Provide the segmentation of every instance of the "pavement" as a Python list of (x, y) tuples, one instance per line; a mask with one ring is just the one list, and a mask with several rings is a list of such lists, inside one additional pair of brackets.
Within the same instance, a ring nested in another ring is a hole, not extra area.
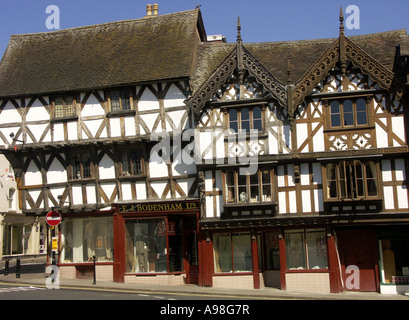
[[(67, 288), (89, 290), (104, 290), (159, 294), (199, 295), (221, 297), (227, 300), (237, 298), (243, 298), (261, 300), (267, 299), (282, 300), (409, 300), (409, 296), (400, 294), (392, 295), (386, 295), (373, 292), (344, 292), (335, 294), (331, 293), (320, 293), (301, 291), (287, 291), (274, 288), (251, 289), (247, 290), (242, 289), (238, 290), (237, 289), (202, 287), (194, 285), (172, 286), (147, 285), (97, 281), (97, 283), (93, 285), (93, 279), (68, 279), (60, 278), (60, 288)], [(5, 276), (5, 259), (0, 261), (0, 285), (5, 283), (10, 284), (36, 286), (46, 287), (46, 281), (49, 274), (45, 274), (46, 260), (45, 256), (20, 257), (20, 277), (18, 278), (16, 274), (16, 259), (14, 258), (9, 261), (9, 273)]]

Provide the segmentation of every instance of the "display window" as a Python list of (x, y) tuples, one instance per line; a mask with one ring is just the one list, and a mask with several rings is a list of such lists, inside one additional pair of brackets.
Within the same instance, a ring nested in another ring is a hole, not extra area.
[(285, 232), (286, 251), (287, 259), (287, 269), (290, 270), (319, 269), (328, 269), (327, 248), (325, 230), (316, 229), (318, 230), (290, 230)]
[(133, 219), (125, 221), (125, 231), (126, 273), (174, 273), (183, 271), (183, 241), (181, 228), (182, 220), (160, 218), (146, 219), (143, 218), (139, 219)]
[(215, 273), (230, 273), (251, 272), (253, 271), (252, 264), (252, 257), (250, 233), (222, 233), (222, 234), (213, 234), (214, 262), (214, 267)]
[(383, 265), (383, 283), (390, 284), (409, 284), (409, 239), (385, 239), (381, 241), (382, 259)]
[(60, 242), (61, 258), (61, 263), (79, 263), (92, 262), (94, 255), (97, 262), (109, 262), (113, 261), (113, 224), (112, 217), (88, 217), (86, 218), (65, 218), (61, 224), (61, 238)]

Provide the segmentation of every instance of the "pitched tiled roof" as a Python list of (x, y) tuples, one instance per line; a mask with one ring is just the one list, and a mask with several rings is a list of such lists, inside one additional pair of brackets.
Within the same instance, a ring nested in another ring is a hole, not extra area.
[[(331, 45), (337, 38), (325, 39), (262, 43), (245, 43), (244, 46), (266, 69), (283, 84), (287, 84), (288, 57), (291, 57), (291, 63), (292, 79), (293, 83), (297, 83), (302, 77)], [(389, 70), (393, 70), (396, 52), (396, 47), (400, 44), (403, 48), (407, 48), (409, 44), (409, 37), (404, 29), (394, 31), (347, 37), (354, 43), (364, 50), (376, 60)], [(195, 68), (196, 72), (192, 77), (192, 87), (197, 90), (203, 82), (208, 78), (235, 48), (235, 44), (229, 43), (205, 43), (200, 46)]]
[(202, 26), (200, 10), (192, 10), (177, 13), (116, 22), (44, 33), (13, 35), (0, 64), (0, 96), (15, 96), (66, 91), (71, 91), (98, 88), (174, 78), (189, 77), (192, 68), (195, 48), (197, 44), (197, 25)]

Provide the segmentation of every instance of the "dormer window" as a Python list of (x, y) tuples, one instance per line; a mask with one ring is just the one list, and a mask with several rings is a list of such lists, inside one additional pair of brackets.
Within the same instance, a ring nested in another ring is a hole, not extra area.
[(65, 96), (60, 96), (52, 98), (53, 115), (53, 119), (60, 119), (71, 118), (76, 117), (76, 105), (78, 98), (72, 95), (63, 95)]
[(228, 113), (229, 121), (229, 128), (232, 132), (236, 133), (241, 132), (249, 133), (256, 130), (259, 132), (263, 131), (262, 111), (261, 107), (255, 107), (251, 108), (247, 107), (241, 108), (234, 108), (230, 109)]
[(114, 90), (109, 92), (109, 97), (110, 111), (113, 112), (117, 112), (131, 110), (131, 94), (130, 90), (126, 89), (121, 89), (123, 90)]
[(330, 129), (337, 129), (350, 128), (364, 126), (368, 125), (367, 103), (365, 98), (359, 98), (357, 99), (334, 100), (329, 103), (330, 120), (329, 118)]

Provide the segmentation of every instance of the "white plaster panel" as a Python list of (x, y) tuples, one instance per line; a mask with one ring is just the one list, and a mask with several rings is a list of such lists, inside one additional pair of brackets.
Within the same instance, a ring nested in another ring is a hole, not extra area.
[[(404, 120), (403, 116), (398, 116), (400, 117), (391, 117), (392, 123), (391, 123), (393, 131), (401, 140), (405, 142), (405, 135)], [(394, 146), (400, 146), (400, 144), (394, 140)]]
[(138, 102), (138, 110), (141, 111), (147, 111), (159, 109), (159, 102), (156, 98), (154, 94), (148, 89), (150, 88), (145, 88), (145, 89), (139, 101)]
[(311, 197), (310, 190), (302, 190), (301, 193), (302, 198), (302, 202), (303, 212), (311, 212)]
[(81, 204), (83, 203), (82, 194), (82, 187), (79, 185), (75, 185), (73, 186), (72, 187), (73, 203), (74, 205)]
[(67, 122), (68, 138), (71, 142), (72, 141), (78, 140), (78, 123), (73, 121), (69, 121), (71, 122)]
[(110, 118), (109, 121), (110, 121), (110, 125), (111, 137), (119, 137), (121, 136), (121, 132), (120, 119), (118, 118)]
[(39, 185), (43, 183), (42, 179), (42, 175), (40, 170), (39, 170), (34, 162), (35, 161), (31, 161), (25, 174), (25, 184), (26, 186)]
[(164, 101), (164, 105), (166, 108), (171, 107), (185, 106), (184, 105), (184, 101), (186, 98), (182, 92), (173, 84), (172, 84), (169, 89), (166, 95), (166, 97)]
[[(297, 127), (297, 148), (299, 148), (306, 139), (308, 136), (308, 128), (306, 123), (300, 123), (302, 124), (297, 124), (296, 129)], [(300, 152), (302, 152), (307, 148), (307, 144), (306, 147)]]
[(375, 124), (376, 138), (377, 147), (379, 148), (388, 147), (388, 136), (386, 132), (377, 124)]
[[(30, 108), (27, 114), (26, 115), (26, 121), (34, 121), (47, 120), (51, 119), (49, 114), (41, 102), (37, 99), (36, 99)], [(28, 105), (30, 99), (26, 99), (26, 105)]]
[(278, 192), (278, 204), (279, 214), (283, 214), (287, 213), (286, 204), (286, 193), (284, 192)]
[(21, 116), (12, 103), (10, 102), (11, 101), (7, 102), (4, 108), (1, 112), (0, 115), (0, 124), (6, 124), (16, 122), (22, 122), (22, 120)]
[(85, 117), (88, 116), (104, 115), (105, 114), (105, 110), (104, 109), (93, 94), (91, 94), (88, 99), (81, 112), (81, 116)]
[[(27, 127), (31, 132), (33, 134), (36, 141), (36, 142), (40, 142), (40, 139), (46, 128), (47, 128), (48, 124), (39, 124), (35, 125), (27, 125)], [(27, 134), (27, 143), (31, 143), (35, 142), (31, 139), (30, 135)], [(47, 135), (50, 137), (50, 134)]]
[[(313, 144), (314, 152), (318, 152), (325, 151), (324, 137), (323, 130), (323, 126), (321, 126), (321, 127), (316, 133), (313, 138)], [(313, 131), (318, 124), (319, 123), (314, 123), (313, 125), (312, 123)]]
[(62, 123), (54, 123), (53, 126), (53, 132), (54, 136), (53, 137), (53, 141), (63, 141), (64, 139), (64, 128)]
[(406, 185), (402, 185), (404, 186), (397, 186), (398, 204), (399, 209), (407, 209), (408, 207), (408, 194)]
[(391, 162), (391, 160), (383, 160), (381, 161), (382, 179), (385, 182), (393, 181), (392, 180)]
[(126, 117), (124, 118), (125, 126), (125, 135), (128, 136), (134, 136), (136, 135), (135, 122), (135, 118), (133, 117)]
[(135, 184), (137, 199), (140, 200), (146, 200), (147, 198), (146, 190), (146, 186), (145, 182), (136, 182)]
[(54, 158), (54, 159), (48, 171), (47, 172), (47, 183), (56, 183), (67, 182), (67, 173), (64, 167), (61, 163), (57, 158)]
[(149, 168), (150, 176), (151, 178), (164, 177), (168, 177), (168, 168), (165, 162), (161, 162), (161, 163), (152, 161), (154, 162), (149, 162)]
[(106, 154), (105, 154), (99, 163), (99, 171), (100, 179), (110, 179), (115, 178), (115, 174), (114, 161)]
[(87, 203), (90, 204), (94, 204), (98, 201), (96, 201), (96, 196), (95, 185), (91, 184), (86, 186), (87, 199)]
[(288, 192), (289, 199), (289, 203), (290, 205), (289, 207), (290, 213), (296, 213), (297, 211), (297, 204), (296, 193), (295, 191), (292, 191)]
[(309, 171), (309, 167), (308, 164), (304, 163), (300, 164), (300, 179), (301, 185), (309, 185), (310, 183)]
[[(116, 183), (101, 183), (100, 185), (101, 187), (108, 199), (110, 199), (112, 194), (113, 194), (114, 190), (116, 186)], [(114, 202), (117, 198), (117, 195), (114, 200)], [(103, 201), (103, 199), (101, 196), (101, 201)]]
[(123, 182), (121, 185), (122, 189), (122, 200), (132, 200), (132, 194), (131, 183), (127, 182)]
[(394, 199), (393, 192), (393, 187), (391, 186), (385, 186), (383, 187), (384, 193), (384, 203), (385, 209), (395, 209)]

